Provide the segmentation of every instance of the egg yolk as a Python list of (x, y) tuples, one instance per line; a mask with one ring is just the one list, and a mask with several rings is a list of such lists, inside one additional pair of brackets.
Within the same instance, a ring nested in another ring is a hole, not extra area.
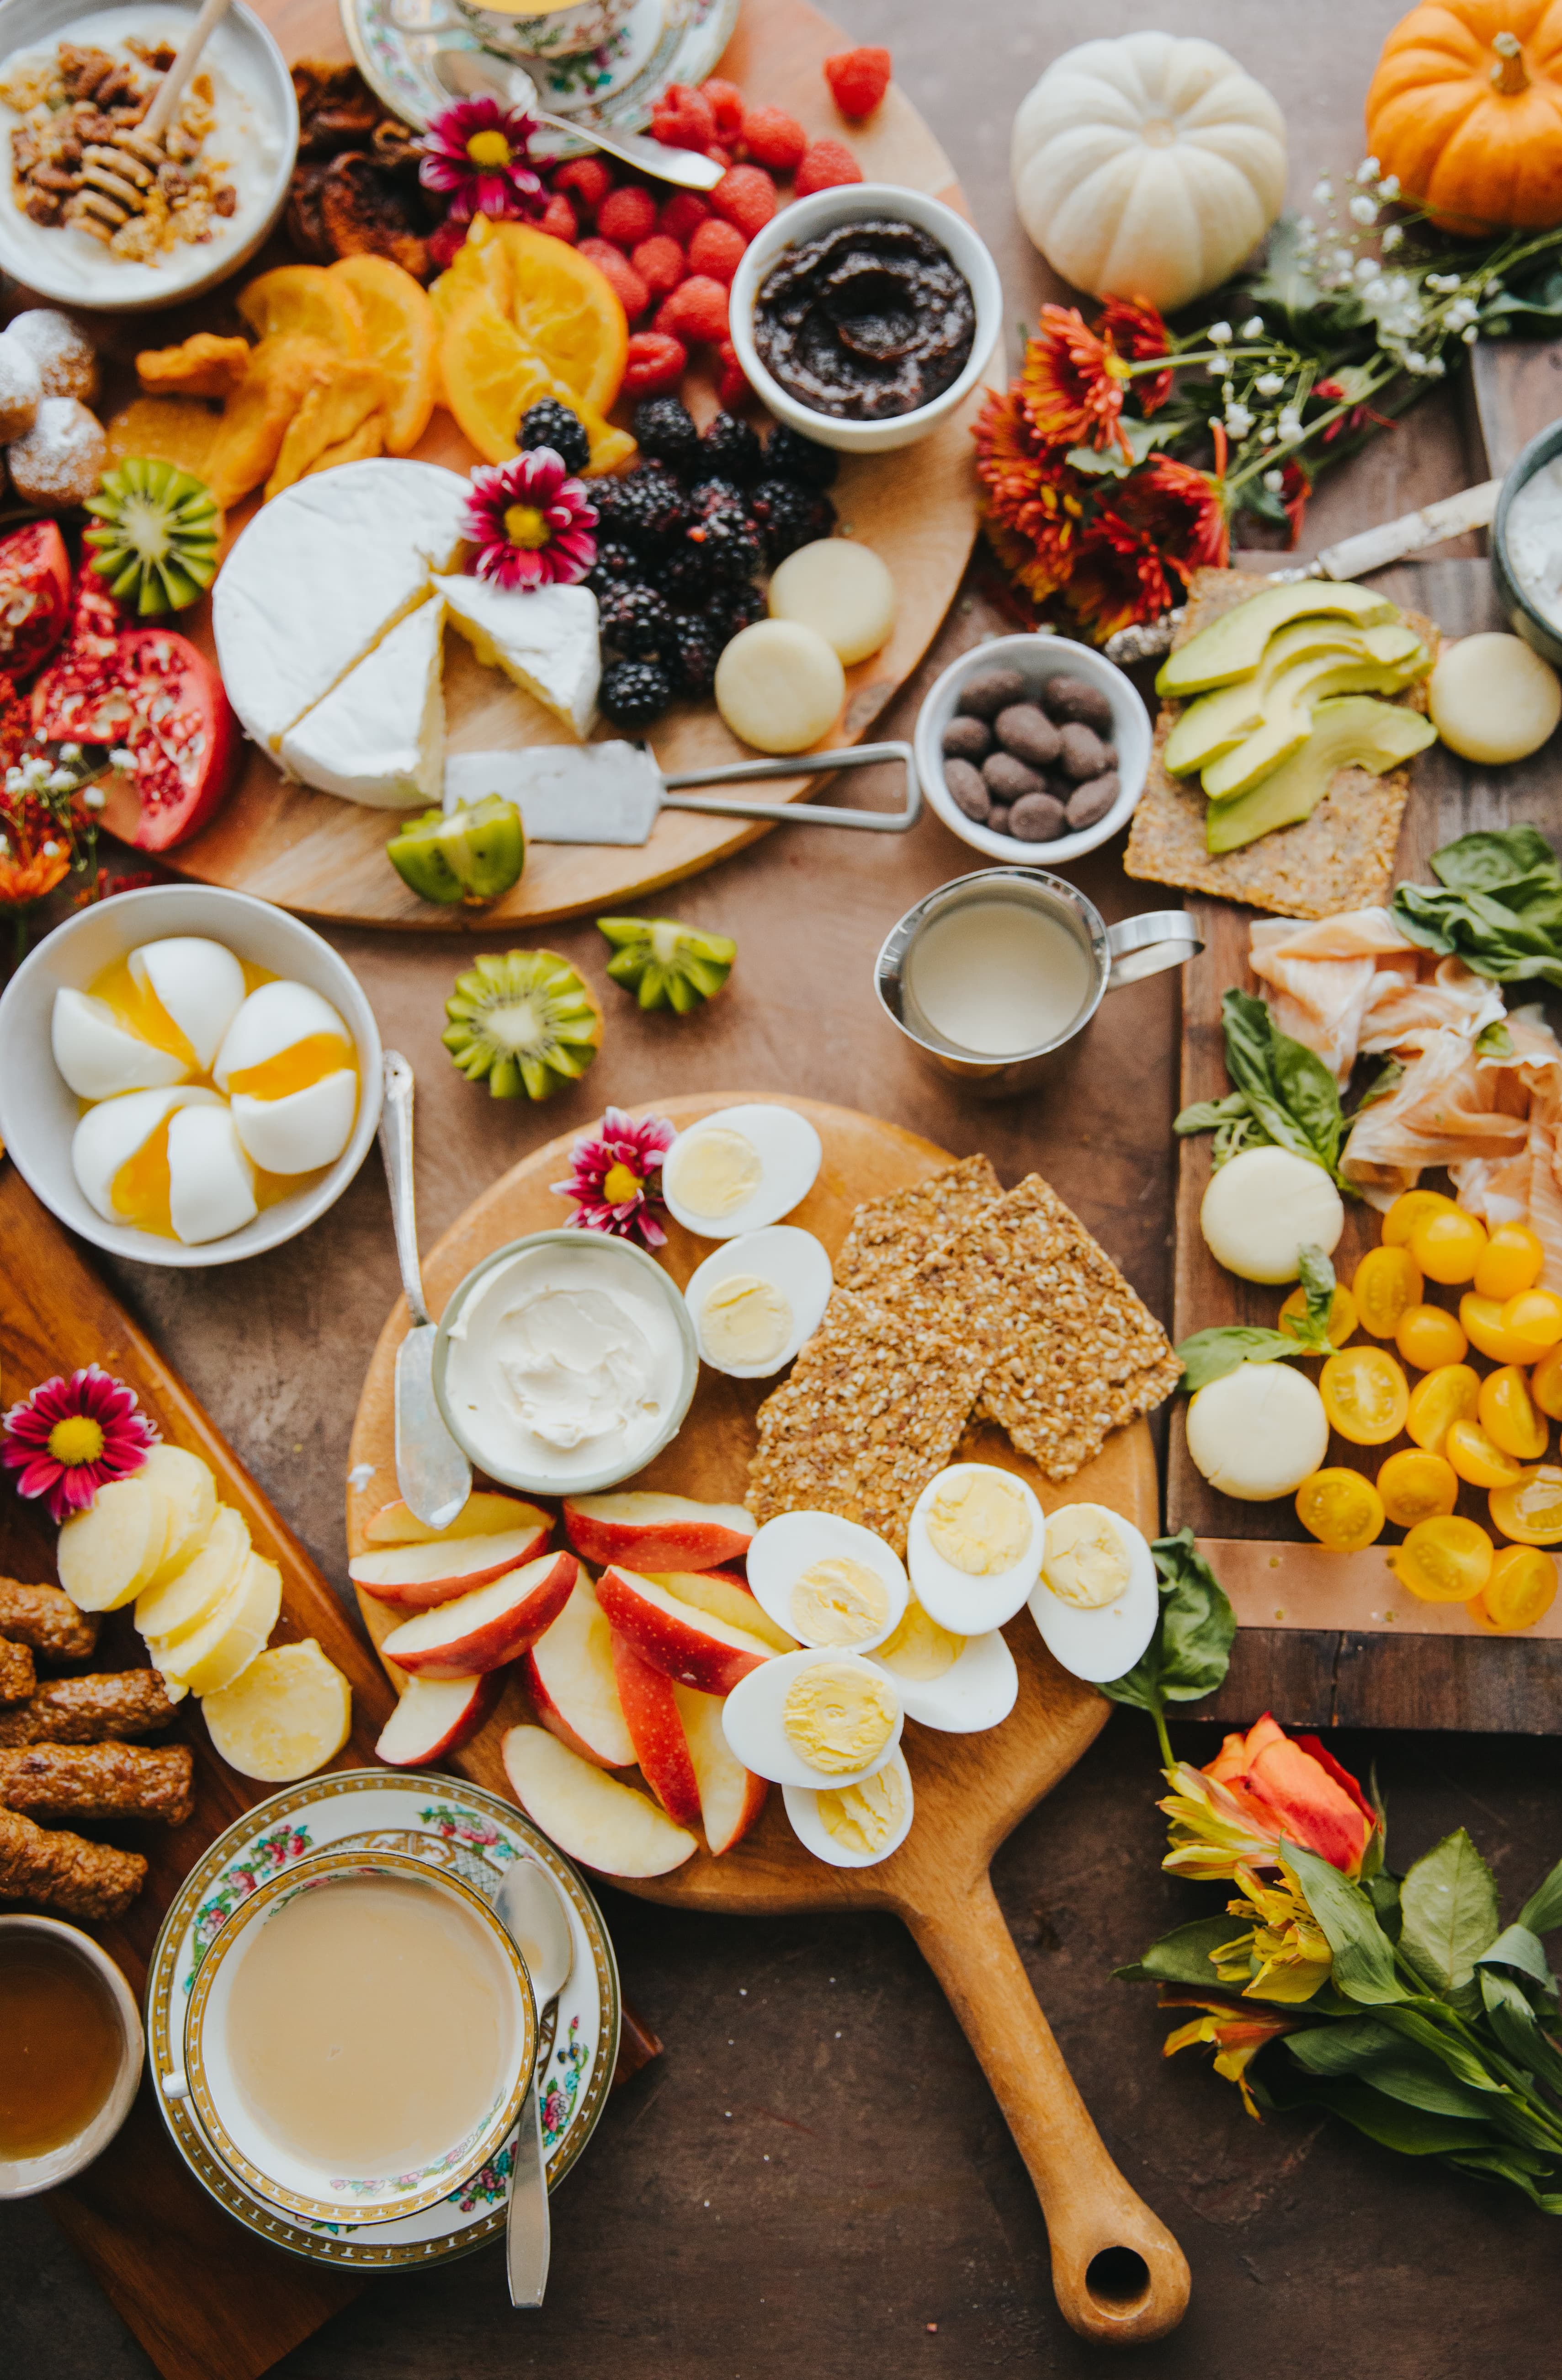
[(856, 1644), (881, 1629), (889, 1614), (889, 1596), (882, 1581), (868, 1566), (843, 1556), (830, 1556), (808, 1565), (794, 1584), (791, 1602), (793, 1632), (805, 1641), (843, 1646)]
[(864, 1856), (878, 1851), (899, 1828), (906, 1810), (906, 1788), (899, 1769), (892, 1764), (859, 1785), (820, 1791), (815, 1807), (827, 1834), (842, 1848)]
[(759, 1365), (778, 1359), (793, 1329), (793, 1308), (778, 1284), (750, 1273), (733, 1273), (719, 1281), (706, 1299), (700, 1314), (700, 1335), (708, 1359), (719, 1365)]
[(742, 1207), (759, 1189), (763, 1170), (758, 1152), (745, 1135), (728, 1128), (719, 1127), (692, 1134), (674, 1147), (666, 1174), (676, 1197), (692, 1212), (705, 1219), (720, 1220)]
[(914, 1597), (909, 1599), (904, 1615), (890, 1637), (878, 1650), (876, 1658), (900, 1675), (914, 1682), (927, 1682), (949, 1672), (964, 1651), (967, 1639), (939, 1626)]
[(789, 1688), (782, 1707), (782, 1731), (801, 1760), (822, 1774), (844, 1774), (868, 1766), (883, 1750), (892, 1736), (900, 1710), (890, 1685), (864, 1669), (820, 1662), (800, 1671)]
[(169, 1116), (165, 1118), (116, 1172), (110, 1186), (110, 1197), (116, 1210), (134, 1227), (164, 1237), (175, 1238), (171, 1217), (171, 1179), (168, 1151)]
[(356, 1068), (355, 1048), (340, 1035), (323, 1032), (307, 1036), (256, 1065), (231, 1073), (228, 1078), (229, 1095), (245, 1095), (266, 1100), (276, 1100), (313, 1086), (329, 1075)]
[(1048, 1518), (1042, 1577), (1059, 1599), (1079, 1609), (1101, 1609), (1118, 1600), (1130, 1584), (1131, 1567), (1128, 1552), (1110, 1514), (1099, 1506), (1083, 1504), (1062, 1507)]
[(1002, 1471), (975, 1466), (951, 1475), (933, 1495), (927, 1516), (927, 1536), (933, 1549), (951, 1566), (969, 1576), (992, 1576), (1008, 1572), (1024, 1557), (1034, 1531), (1025, 1496), (1018, 1483)]

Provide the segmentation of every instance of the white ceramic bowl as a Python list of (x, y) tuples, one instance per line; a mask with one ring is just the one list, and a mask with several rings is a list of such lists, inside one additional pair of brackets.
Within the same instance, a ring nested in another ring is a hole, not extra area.
[[(982, 378), (1002, 330), (1002, 293), (997, 264), (971, 225), (939, 200), (892, 184), (864, 183), (827, 189), (786, 206), (759, 232), (745, 252), (731, 287), (730, 327), (734, 348), (750, 384), (773, 416), (817, 443), (848, 453), (883, 453), (919, 442), (956, 411)], [(806, 407), (777, 382), (758, 357), (751, 330), (759, 286), (782, 252), (851, 221), (886, 217), (909, 221), (940, 243), (969, 285), (975, 306), (976, 329), (970, 358), (960, 376), (934, 401), (905, 414), (877, 420), (842, 420)]]
[(80, 2133), (56, 2149), (33, 2157), (0, 2158), (0, 2200), (24, 2198), (63, 2183), (92, 2162), (117, 2134), (135, 2099), (144, 2056), (144, 2037), (137, 2004), (119, 1969), (93, 1939), (76, 1927), (47, 1917), (18, 1914), (0, 1916), (0, 1937), (32, 1937), (61, 1939), (101, 1977), (115, 2005), (121, 2028), (122, 2045), (117, 2074), (101, 2108)]
[[(288, 66), (269, 30), (240, 0), (234, 0), (210, 38), (202, 64), (214, 65), (239, 94), (264, 143), (264, 154), (252, 148), (243, 227), (219, 228), (211, 243), (176, 247), (154, 267), (113, 260), (82, 234), (46, 230), (20, 219), (8, 192), (9, 128), (18, 119), (3, 109), (7, 189), (0, 195), (0, 267), (31, 293), (78, 310), (143, 314), (194, 298), (217, 286), (248, 261), (270, 235), (286, 204), (300, 135), (297, 106)], [(111, 13), (87, 0), (0, 0), (0, 67), (23, 53), (48, 52), (68, 30)], [(177, 38), (194, 18), (196, 0), (155, 0), (145, 9), (124, 8), (125, 30), (143, 31), (132, 19), (137, 13), (150, 20), (150, 31)], [(49, 244), (59, 241), (57, 259)]]
[[(181, 883), (119, 894), (78, 912), (48, 935), (18, 967), (0, 1001), (0, 1138), (30, 1187), (58, 1220), (100, 1249), (144, 1263), (191, 1269), (226, 1264), (263, 1253), (290, 1240), (327, 1211), (352, 1181), (375, 1138), (382, 1094), (381, 1046), (373, 1013), (351, 969), (315, 930), (262, 900), (224, 889)], [(147, 941), (179, 935), (203, 936), (223, 943), (241, 958), (316, 990), (342, 1014), (356, 1044), (360, 1075), (359, 1105), (352, 1136), (343, 1155), (324, 1174), (224, 1238), (191, 1246), (103, 1220), (80, 1191), (71, 1164), (71, 1142), (82, 1109), (54, 1064), (50, 1019), (57, 989), (86, 989), (104, 969)]]
[[(985, 855), (1010, 864), (1056, 868), (1097, 848), (1119, 832), (1134, 810), (1144, 786), (1152, 741), (1151, 720), (1137, 691), (1126, 674), (1091, 648), (1057, 636), (1024, 632), (977, 645), (955, 660), (935, 683), (921, 707), (914, 732), (914, 751), (922, 785), (940, 819), (961, 840)], [(1075, 675), (1100, 688), (1112, 707), (1112, 739), (1119, 755), (1120, 794), (1111, 809), (1091, 827), (1042, 843), (1028, 843), (974, 821), (961, 810), (949, 791), (944, 774), (943, 733), (955, 712), (963, 688), (972, 679), (999, 666), (1019, 672), (1033, 698), (1053, 675)]]

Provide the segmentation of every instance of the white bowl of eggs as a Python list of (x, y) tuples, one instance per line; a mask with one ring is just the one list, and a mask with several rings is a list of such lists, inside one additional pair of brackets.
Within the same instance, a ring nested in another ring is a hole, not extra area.
[(218, 888), (173, 884), (119, 895), (84, 909), (51, 932), (17, 971), (0, 1002), (0, 1137), (30, 1187), (60, 1222), (105, 1252), (149, 1264), (200, 1269), (259, 1255), (297, 1236), (333, 1204), (356, 1174), (376, 1135), (381, 1097), (381, 1049), (372, 1010), (350, 969), (317, 932), (263, 901)]

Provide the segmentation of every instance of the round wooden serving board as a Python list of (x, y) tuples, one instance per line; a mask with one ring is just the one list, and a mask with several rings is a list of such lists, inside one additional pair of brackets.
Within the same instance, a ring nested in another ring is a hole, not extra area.
[[(284, 780), (269, 758), (247, 742), (237, 781), (214, 821), (193, 841), (162, 856), (176, 871), (335, 923), (466, 932), (609, 909), (706, 868), (769, 830), (724, 820), (666, 812), (643, 847), (532, 844), (521, 881), (499, 903), (477, 910), (422, 902), (406, 888), (384, 856), (396, 814), (361, 807)], [(816, 748), (859, 743), (927, 650), (957, 590), (978, 528), (970, 430), (981, 400), (979, 390), (959, 415), (917, 446), (878, 457), (845, 457), (833, 494), (842, 527), (880, 553), (894, 577), (900, 608), (891, 638), (880, 651), (849, 671), (843, 714)], [(821, 71), (824, 57), (850, 45), (849, 38), (802, 0), (746, 0), (737, 31), (720, 70), (747, 91), (793, 113), (815, 138), (842, 132)], [(568, 741), (568, 730), (497, 672), (480, 668), (461, 637), (448, 630), (445, 640), (449, 747), (454, 752)], [(870, 124), (848, 128), (866, 177), (929, 192), (967, 212), (949, 160), (912, 104), (892, 86)], [(676, 705), (649, 735), (657, 759), (669, 773), (756, 757), (730, 735), (710, 703)], [(295, 1), (278, 30), (289, 55), (343, 55), (344, 42), (331, 0)], [(479, 459), (442, 407), (417, 454), (464, 474)], [(807, 772), (755, 789), (761, 799), (803, 800), (825, 781)], [(208, 602), (178, 623), (213, 658)], [(716, 409), (713, 383), (696, 393), (696, 409), (706, 418)], [(230, 516), (230, 536), (254, 513), (253, 499)]]
[[(834, 1870), (813, 1859), (793, 1838), (776, 1791), (753, 1833), (720, 1861), (702, 1852), (668, 1876), (615, 1882), (648, 1898), (708, 1911), (762, 1914), (848, 1907), (890, 1910), (906, 1921), (973, 2043), (1036, 2184), (1049, 2228), (1059, 2304), (1084, 2335), (1124, 2342), (1159, 2336), (1181, 2317), (1188, 2270), (1174, 2240), (1117, 2173), (1073, 2085), (1003, 1921), (987, 1876), (991, 1856), (1017, 1823), (1082, 1755), (1107, 1719), (1108, 1704), (1053, 1662), (1026, 1612), (1005, 1630), (1021, 1672), (1017, 1708), (998, 1730), (962, 1737), (907, 1724), (905, 1744), (916, 1795), (916, 1820), (903, 1848), (875, 1869)], [(815, 1232), (833, 1257), (860, 1202), (918, 1182), (952, 1161), (936, 1146), (883, 1121), (800, 1099), (786, 1102), (812, 1121), (823, 1139), (823, 1165), (812, 1192), (787, 1220)], [(702, 1367), (695, 1400), (678, 1438), (633, 1484), (714, 1501), (743, 1501), (757, 1413), (770, 1383), (734, 1381)], [(535, 1152), (480, 1196), (424, 1260), (425, 1294), (436, 1318), (466, 1272), (496, 1245), (560, 1222), (565, 1210), (548, 1186), (567, 1171), (571, 1134)], [(1086, 1499), (1108, 1503), (1152, 1536), (1157, 1530), (1157, 1475), (1149, 1429), (1144, 1421), (1111, 1437), (1098, 1457), (1061, 1488), (1048, 1485), (995, 1428), (974, 1429), (962, 1454), (1004, 1465), (1030, 1481), (1046, 1508)], [(378, 1342), (357, 1414), (350, 1451), (347, 1536), (356, 1554), (369, 1516), (394, 1496), (393, 1370), (408, 1316), (399, 1301)], [(454, 1764), (493, 1791), (509, 1791), (499, 1749), (505, 1728), (531, 1716), (523, 1690), (512, 1677), (495, 1718)], [(763, 1095), (736, 1091), (647, 1103), (681, 1130), (715, 1109)], [(661, 1259), (681, 1286), (708, 1249), (673, 1224)], [(400, 1616), (360, 1593), (364, 1619), (377, 1645)], [(1110, 2248), (1132, 2252), (1126, 2284), (1120, 2258), (1088, 2270)]]

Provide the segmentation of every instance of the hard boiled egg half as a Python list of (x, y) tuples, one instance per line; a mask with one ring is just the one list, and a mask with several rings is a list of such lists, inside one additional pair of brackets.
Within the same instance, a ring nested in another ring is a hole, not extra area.
[(811, 1233), (793, 1226), (776, 1225), (728, 1240), (698, 1267), (684, 1292), (702, 1359), (712, 1368), (736, 1378), (769, 1378), (791, 1361), (819, 1324), (833, 1282), (830, 1261), (821, 1243)]
[(908, 1566), (914, 1588), (925, 1610), (939, 1627), (962, 1637), (977, 1636), (1000, 1627), (1023, 1606), (1041, 1570), (1047, 1529), (1040, 1506), (1032, 1489), (1012, 1473), (993, 1465), (968, 1463), (950, 1466), (927, 1484), (914, 1508), (908, 1533)]
[(81, 1118), (72, 1140), (72, 1167), (84, 1196), (103, 1219), (197, 1245), (226, 1235), (252, 1220), (258, 1212), (253, 1170), (226, 1104), (212, 1091), (188, 1086), (163, 1089), (140, 1089), (101, 1100)]
[(790, 1108), (755, 1103), (716, 1111), (676, 1137), (662, 1164), (661, 1186), (670, 1213), (696, 1236), (725, 1241), (775, 1223), (800, 1203), (815, 1183), (822, 1160), (822, 1144), (814, 1126)]
[(1046, 1645), (1060, 1665), (1084, 1681), (1099, 1683), (1121, 1677), (1140, 1659), (1154, 1634), (1159, 1602), (1155, 1566), (1147, 1541), (1133, 1525), (1103, 1505), (1084, 1501), (1060, 1506), (1048, 1517), (1046, 1552), (1040, 1578), (1028, 1602)]
[(83, 1099), (97, 1099), (140, 1088), (167, 1087), (209, 1069), (218, 1046), (245, 997), (244, 968), (230, 951), (205, 937), (172, 937), (140, 946), (102, 978), (96, 992), (63, 988), (55, 994), (52, 1020), (52, 1048), (57, 1068), (71, 1090)]
[(218, 1089), (228, 1094), (238, 1139), (255, 1164), (271, 1173), (288, 1175), (311, 1172), (334, 1162), (348, 1143), (356, 1115), (358, 1088), (355, 1045), (340, 1014), (320, 994), (301, 983), (285, 979), (264, 984), (246, 998), (223, 1039), (212, 1074)]
[(823, 1863), (841, 1868), (866, 1867), (887, 1859), (907, 1839), (915, 1811), (910, 1772), (903, 1754), (898, 1749), (885, 1766), (860, 1784), (821, 1791), (790, 1785), (783, 1787), (783, 1802), (790, 1823), (803, 1845)]
[(904, 1568), (890, 1546), (867, 1529), (835, 1514), (805, 1510), (780, 1514), (757, 1529), (747, 1548), (746, 1575), (752, 1593), (771, 1620), (806, 1647), (866, 1653), (880, 1645), (898, 1630), (906, 1611), (910, 1589)]
[(898, 1748), (903, 1725), (902, 1706), (891, 1679), (868, 1661), (854, 1653), (807, 1649), (769, 1658), (727, 1695), (721, 1709), (723, 1731), (733, 1756), (754, 1773), (777, 1784), (838, 1791), (863, 1783), (889, 1763)]
[(914, 1595), (909, 1599), (898, 1629), (868, 1656), (890, 1675), (908, 1718), (937, 1730), (960, 1733), (982, 1731), (1001, 1722), (1013, 1707), (1018, 1693), (1018, 1670), (1002, 1633), (995, 1630), (967, 1638), (951, 1632), (935, 1622)]

